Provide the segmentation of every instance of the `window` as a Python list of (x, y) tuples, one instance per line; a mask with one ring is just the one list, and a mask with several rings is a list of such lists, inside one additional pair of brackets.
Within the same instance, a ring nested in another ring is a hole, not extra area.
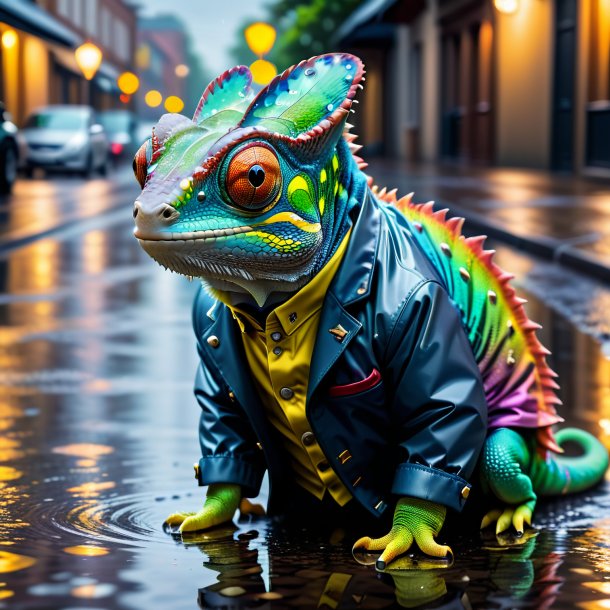
[(85, 28), (88, 33), (92, 35), (96, 35), (97, 24), (98, 16), (98, 0), (88, 0), (86, 3), (86, 9)]

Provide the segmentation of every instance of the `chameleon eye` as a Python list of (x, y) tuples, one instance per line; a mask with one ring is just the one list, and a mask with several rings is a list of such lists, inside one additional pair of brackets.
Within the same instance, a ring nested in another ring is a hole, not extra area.
[(281, 188), (281, 173), (278, 159), (273, 150), (266, 146), (259, 144), (252, 144), (238, 152), (231, 160), (227, 169), (225, 181), (226, 191), (234, 204), (247, 210), (258, 210), (266, 206), (275, 200)]
[(147, 171), (149, 159), (148, 150), (150, 143), (148, 139), (138, 150), (135, 155), (132, 166), (134, 174), (140, 185), (143, 189), (147, 176)]

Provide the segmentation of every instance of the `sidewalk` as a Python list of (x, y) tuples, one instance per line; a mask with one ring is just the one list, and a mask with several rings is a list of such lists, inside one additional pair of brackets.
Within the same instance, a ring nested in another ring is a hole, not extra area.
[(437, 208), (448, 207), (453, 215), (464, 216), (467, 221), (464, 228), (467, 234), (484, 234), (544, 258), (550, 259), (610, 283), (610, 181), (580, 178), (540, 171), (502, 168), (471, 168), (435, 165), (413, 165), (398, 161), (378, 158), (369, 161), (367, 172), (380, 187), (397, 188), (399, 196), (415, 191), (414, 200), (420, 202), (435, 200)]

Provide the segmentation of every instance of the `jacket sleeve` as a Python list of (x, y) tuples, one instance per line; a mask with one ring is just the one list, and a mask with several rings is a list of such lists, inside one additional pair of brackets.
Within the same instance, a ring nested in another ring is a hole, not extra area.
[(229, 391), (219, 374), (204, 361), (202, 348), (199, 344), (201, 333), (197, 320), (202, 314), (198, 309), (199, 296), (195, 303), (193, 322), (198, 341), (198, 351), (201, 358), (195, 381), (195, 395), (201, 408), (199, 427), (199, 437), (202, 456), (199, 462), (199, 483), (206, 486), (215, 483), (228, 483), (241, 485), (243, 497), (253, 497), (258, 495), (266, 466), (263, 453), (257, 445), (257, 439), (242, 408), (230, 398)]
[(461, 511), (471, 488), (466, 479), (471, 476), (486, 436), (487, 424), (487, 408), (481, 377), (457, 309), (443, 288), (436, 282), (424, 281), (414, 292), (402, 308), (389, 341), (386, 358), (394, 392), (393, 408), (400, 427), (399, 439), (402, 457), (395, 473), (392, 490), (396, 494), (430, 500)]

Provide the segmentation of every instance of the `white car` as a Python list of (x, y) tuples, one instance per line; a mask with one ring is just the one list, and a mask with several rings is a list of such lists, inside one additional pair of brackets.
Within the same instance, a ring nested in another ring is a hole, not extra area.
[(88, 106), (78, 105), (57, 105), (38, 109), (28, 119), (22, 132), (26, 145), (26, 157), (24, 163), (24, 172), (30, 176), (35, 168), (75, 171), (87, 177), (97, 170), (103, 175), (107, 174), (109, 162), (109, 147), (106, 135), (102, 126), (98, 121), (94, 109)]

